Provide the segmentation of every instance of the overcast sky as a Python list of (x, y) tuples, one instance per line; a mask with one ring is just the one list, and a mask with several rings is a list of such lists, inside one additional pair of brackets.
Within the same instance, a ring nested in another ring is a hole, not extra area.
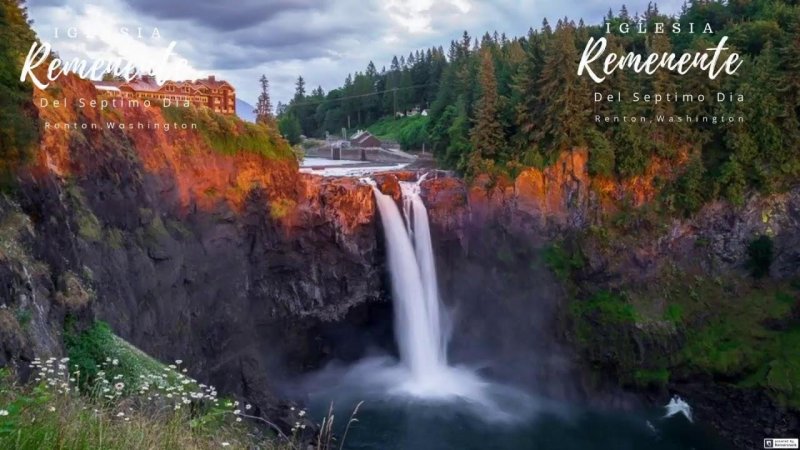
[[(393, 55), (408, 55), (409, 51), (440, 45), (445, 48), (465, 30), (474, 36), (490, 31), (505, 32), (509, 37), (523, 35), (531, 26), (538, 27), (546, 16), (554, 23), (558, 17), (582, 18), (588, 23), (600, 23), (611, 5), (616, 12), (621, 5), (604, 0), (553, 1), (549, 0), (287, 0), (85, 0), (28, 0), (29, 12), (38, 35), (64, 58), (97, 58), (126, 57), (143, 66), (158, 60), (172, 41), (177, 41), (169, 67), (179, 78), (194, 78), (213, 73), (236, 86), (238, 97), (253, 104), (258, 94), (258, 79), (263, 72), (270, 79), (273, 104), (292, 97), (296, 77), (301, 74), (307, 81), (308, 91), (319, 85), (327, 90), (340, 86), (348, 73), (364, 69), (371, 59), (379, 69), (389, 64)], [(683, 0), (658, 1), (662, 12), (677, 13)], [(648, 0), (623, 0), (631, 13), (645, 9)], [(73, 39), (66, 35), (67, 27), (77, 27), (78, 37)], [(128, 37), (119, 31), (123, 26), (129, 29)], [(155, 28), (160, 37), (152, 38)], [(189, 65), (179, 63), (178, 58), (185, 60)]]

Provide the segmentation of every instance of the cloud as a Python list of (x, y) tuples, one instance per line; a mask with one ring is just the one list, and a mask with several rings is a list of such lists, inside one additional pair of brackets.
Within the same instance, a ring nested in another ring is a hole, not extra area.
[(144, 15), (160, 19), (191, 20), (199, 25), (222, 31), (237, 30), (266, 22), (277, 17), (286, 12), (295, 11), (308, 11), (322, 8), (325, 2), (321, 2), (314, 0), (274, 0), (267, 2), (259, 0), (238, 0), (234, 2), (186, 0), (125, 0), (133, 9)]
[[(327, 91), (341, 85), (348, 73), (364, 70), (370, 60), (378, 67), (388, 66), (392, 57), (432, 46), (448, 47), (450, 40), (459, 39), (465, 29), (474, 37), (495, 30), (510, 37), (522, 35), (531, 27), (538, 27), (546, 16), (552, 22), (566, 15), (575, 19), (584, 18), (587, 23), (599, 23), (610, 6), (619, 4), (612, 0), (587, 0), (571, 2), (553, 2), (549, 0), (242, 0), (233, 3), (216, 0), (35, 0), (28, 0), (29, 12), (40, 35), (51, 36), (55, 27), (63, 29), (71, 25), (82, 28), (79, 39), (53, 39), (54, 49), (64, 55), (90, 57), (125, 54), (151, 60), (173, 40), (177, 42), (175, 53), (190, 62), (186, 73), (199, 76), (214, 73), (234, 83), (240, 97), (252, 103), (258, 95), (258, 79), (263, 72), (270, 79), (274, 103), (291, 98), (297, 76), (303, 75), (309, 87), (320, 85)], [(158, 28), (161, 39), (122, 37), (117, 30), (124, 25), (133, 30), (141, 26), (145, 35)], [(660, 0), (659, 6), (663, 12), (676, 13), (683, 0)], [(627, 0), (626, 4), (632, 13), (646, 9), (648, 0)]]

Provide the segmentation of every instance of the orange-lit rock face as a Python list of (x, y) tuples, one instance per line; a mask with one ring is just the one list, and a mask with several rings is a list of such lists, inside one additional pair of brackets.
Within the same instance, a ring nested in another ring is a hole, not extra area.
[[(241, 212), (250, 193), (257, 189), (266, 194), (266, 205), (272, 218), (290, 227), (299, 225), (312, 210), (336, 221), (343, 232), (349, 232), (356, 226), (370, 220), (374, 212), (370, 188), (352, 180), (324, 180), (319, 177), (300, 175), (294, 158), (269, 158), (246, 150), (232, 154), (223, 154), (210, 147), (198, 130), (135, 129), (123, 131), (106, 129), (106, 122), (130, 124), (163, 124), (167, 121), (159, 107), (121, 107), (103, 110), (93, 107), (78, 108), (77, 98), (88, 102), (99, 97), (92, 83), (75, 77), (62, 77), (45, 91), (36, 90), (35, 97), (42, 123), (50, 123), (51, 127), (43, 128), (40, 149), (32, 173), (41, 175), (54, 174), (60, 177), (85, 175), (85, 168), (93, 165), (90, 157), (76, 155), (72, 148), (76, 136), (94, 151), (117, 147), (131, 152), (147, 174), (159, 181), (165, 201), (176, 202), (178, 211), (188, 211), (193, 209), (212, 210), (222, 202)], [(56, 130), (53, 124), (86, 124), (86, 129), (72, 130)], [(96, 124), (99, 129), (91, 129), (91, 124)], [(56, 100), (60, 102), (59, 107), (53, 107)], [(277, 145), (289, 145), (281, 141)], [(47, 106), (40, 99), (46, 99)]]
[[(393, 172), (388, 173), (383, 173), (373, 176), (379, 190), (383, 193), (392, 197), (396, 202), (400, 202), (402, 197), (402, 193), (399, 182), (401, 180), (397, 173)], [(408, 181), (413, 180), (413, 178), (409, 178), (401, 181)]]
[(655, 181), (657, 177), (668, 178), (672, 176), (672, 167), (657, 160), (652, 161), (645, 175), (621, 181), (590, 177), (588, 170), (588, 150), (578, 149), (562, 153), (556, 163), (542, 170), (534, 168), (526, 169), (513, 181), (501, 178), (493, 180), (486, 175), (478, 176), (468, 187), (459, 179), (449, 178), (423, 181), (423, 188), (433, 221), (449, 229), (456, 227), (456, 223), (463, 223), (467, 216), (471, 222), (483, 223), (489, 220), (499, 220), (508, 225), (517, 228), (541, 227), (548, 224), (579, 226), (595, 222), (616, 211), (624, 201), (638, 207), (652, 200), (656, 194)]

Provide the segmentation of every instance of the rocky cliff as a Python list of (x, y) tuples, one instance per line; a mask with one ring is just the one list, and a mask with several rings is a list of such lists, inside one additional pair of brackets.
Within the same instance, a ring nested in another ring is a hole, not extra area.
[[(38, 108), (43, 134), (34, 162), (18, 173), (18, 191), (2, 202), (0, 277), (2, 281), (2, 361), (23, 368), (35, 356), (60, 355), (64, 318), (70, 316), (86, 327), (94, 318), (108, 322), (116, 333), (160, 360), (187, 360), (192, 375), (230, 394), (241, 395), (267, 410), (277, 407), (276, 388), (284, 379), (312, 368), (337, 352), (336, 339), (371, 319), (370, 307), (386, 313), (381, 252), (371, 189), (351, 179), (330, 180), (298, 173), (293, 153), (276, 132), (228, 118), (184, 116), (190, 120), (212, 121), (238, 146), (235, 152), (222, 152), (217, 136), (194, 130), (108, 129), (106, 123), (155, 124), (172, 123), (176, 113), (158, 108), (127, 107), (105, 110), (78, 107), (77, 100), (98, 98), (91, 83), (67, 76), (45, 92), (35, 91), (34, 98), (47, 98), (50, 106)], [(67, 98), (67, 104), (53, 108), (55, 98)], [(56, 129), (55, 124), (71, 124), (70, 130)], [(248, 148), (250, 135), (260, 139)]]
[[(450, 176), (423, 181), (423, 194), (429, 206), (449, 297), (461, 302), (463, 329), (476, 336), (466, 346), (492, 345), (492, 351), (507, 348), (530, 364), (517, 366), (510, 357), (504, 365), (532, 380), (538, 378), (531, 365), (545, 369), (538, 376), (549, 380), (548, 387), (562, 389), (562, 395), (608, 400), (614, 385), (643, 393), (651, 401), (663, 404), (676, 392), (695, 405), (699, 419), (711, 423), (738, 448), (753, 448), (766, 435), (789, 434), (800, 427), (799, 360), (791, 349), (798, 344), (800, 308), (800, 188), (765, 197), (754, 195), (741, 207), (721, 202), (710, 203), (689, 220), (654, 211), (655, 178), (673, 176), (672, 169), (653, 164), (646, 177), (617, 183), (588, 176), (585, 151), (564, 154), (556, 165), (544, 170), (528, 169), (512, 183), (480, 178), (470, 185)], [(571, 378), (570, 386), (560, 386), (556, 380)], [(616, 395), (610, 398), (623, 406), (628, 401)]]

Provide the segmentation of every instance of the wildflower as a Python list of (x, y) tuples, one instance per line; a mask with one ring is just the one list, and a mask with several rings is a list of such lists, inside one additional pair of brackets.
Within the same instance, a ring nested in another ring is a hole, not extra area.
[(174, 361), (176, 362), (175, 363), (178, 365), (180, 365), (183, 361), (179, 359)]
[(224, 447), (226, 447), (230, 445), (231, 444), (227, 442), (223, 442), (220, 444)]
[(247, 404), (246, 403), (245, 408), (246, 410), (250, 410), (252, 406), (253, 405)]
[(4, 409), (0, 409), (0, 416), (8, 416), (10, 412)]
[(119, 363), (118, 359), (113, 359), (112, 361), (112, 365), (116, 366), (116, 365), (120, 364)]
[(125, 415), (125, 413), (121, 411), (119, 412), (118, 412), (116, 416), (119, 417), (124, 417)]
[(305, 429), (306, 427), (306, 425), (305, 424), (301, 424), (300, 427), (301, 429)]
[(233, 414), (238, 415), (242, 412), (238, 409), (236, 410), (235, 411), (234, 409)]
[(236, 422), (242, 422), (242, 418), (238, 418), (237, 417)]
[(120, 391), (125, 388), (123, 387), (125, 386), (124, 383), (120, 382), (119, 382), (114, 385), (116, 386), (114, 386), (117, 391)]
[(51, 406), (47, 409), (51, 412), (55, 412), (56, 410), (56, 408), (52, 406)]
[(304, 410), (300, 410), (298, 414), (301, 418), (302, 417), (306, 414), (306, 411)]

